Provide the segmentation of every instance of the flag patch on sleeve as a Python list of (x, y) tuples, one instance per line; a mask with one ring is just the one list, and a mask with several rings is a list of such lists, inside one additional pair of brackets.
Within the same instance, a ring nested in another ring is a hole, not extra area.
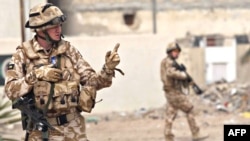
[(14, 64), (8, 64), (8, 68), (6, 69), (10, 70), (14, 69)]

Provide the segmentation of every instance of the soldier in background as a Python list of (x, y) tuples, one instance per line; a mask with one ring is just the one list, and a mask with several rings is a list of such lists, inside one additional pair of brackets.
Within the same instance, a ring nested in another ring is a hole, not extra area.
[(112, 83), (112, 79), (115, 74), (114, 70), (117, 70), (116, 66), (120, 63), (120, 58), (117, 52), (119, 46), (116, 46), (112, 52), (108, 51), (105, 57), (105, 63), (101, 71), (97, 73), (83, 58), (79, 51), (67, 41), (62, 39), (62, 25), (66, 18), (60, 9), (52, 4), (51, 3), (35, 5), (30, 11), (28, 20), (25, 26), (26, 28), (30, 28), (35, 34), (34, 38), (21, 44), (13, 55), (11, 61), (8, 66), (5, 83), (5, 92), (9, 99), (13, 101), (21, 97), (29, 96), (33, 98), (35, 102), (35, 106), (43, 113), (49, 124), (53, 126), (56, 130), (48, 130), (47, 133), (42, 134), (30, 121), (23, 121), (29, 123), (23, 127), (27, 131), (26, 140), (33, 141), (49, 140), (58, 141), (87, 141), (84, 117), (79, 113), (84, 112), (91, 112), (92, 108), (94, 107), (96, 95), (96, 91), (106, 87), (110, 87)]
[(193, 140), (194, 141), (199, 141), (204, 139), (208, 137), (208, 135), (202, 135), (198, 126), (196, 123), (194, 116), (194, 112), (192, 103), (188, 101), (187, 95), (183, 92), (183, 88), (188, 88), (190, 83), (192, 83), (187, 76), (187, 74), (183, 71), (177, 69), (174, 64), (175, 59), (177, 59), (181, 51), (181, 49), (177, 43), (173, 42), (168, 45), (168, 46), (166, 51), (167, 55), (161, 62), (161, 79), (163, 83), (163, 88), (165, 92), (165, 96), (168, 102), (167, 101), (166, 113), (165, 128), (164, 132), (165, 138), (166, 141), (174, 141), (174, 135), (172, 132), (172, 125), (177, 115), (178, 110), (180, 110), (185, 113), (186, 113), (187, 120), (192, 134)]

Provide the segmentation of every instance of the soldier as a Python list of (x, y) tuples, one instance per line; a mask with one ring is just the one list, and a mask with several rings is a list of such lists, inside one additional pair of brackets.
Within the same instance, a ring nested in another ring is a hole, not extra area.
[(71, 141), (87, 141), (84, 117), (80, 114), (82, 111), (87, 112), (91, 112), (92, 108), (94, 107), (96, 95), (96, 91), (106, 87), (110, 87), (112, 83), (112, 79), (115, 74), (114, 70), (117, 70), (116, 66), (120, 63), (120, 58), (117, 52), (119, 46), (116, 46), (112, 52), (108, 51), (105, 57), (105, 63), (101, 71), (97, 73), (83, 58), (79, 51), (67, 41), (62, 39), (62, 25), (66, 18), (60, 9), (52, 4), (51, 3), (35, 5), (30, 11), (28, 20), (25, 26), (26, 28), (30, 28), (35, 34), (34, 38), (21, 44), (13, 55), (10, 64), (9, 62), (5, 83), (5, 91), (9, 99), (13, 100), (30, 95), (34, 99), (35, 107), (41, 111), (47, 120), (49, 124), (53, 126), (56, 130), (49, 129), (47, 133), (42, 134), (35, 126), (31, 124), (25, 125), (24, 129), (27, 129), (26, 140), (33, 141), (47, 140), (60, 141), (66, 140)]
[(166, 141), (173, 141), (174, 139), (174, 135), (171, 130), (172, 130), (172, 126), (173, 122), (174, 121), (177, 114), (177, 111), (180, 110), (185, 113), (186, 113), (187, 120), (192, 134), (193, 140), (194, 141), (199, 141), (208, 137), (208, 135), (201, 135), (200, 130), (195, 121), (194, 114), (193, 105), (188, 100), (186, 95), (183, 91), (183, 87), (187, 88), (189, 83), (193, 83), (188, 78), (186, 74), (186, 73), (175, 68), (174, 63), (175, 59), (177, 59), (181, 51), (181, 49), (177, 43), (174, 42), (169, 44), (166, 51), (167, 55), (161, 62), (161, 79), (163, 83), (163, 88), (165, 92), (165, 96), (168, 102), (166, 108), (166, 113), (165, 128), (164, 132), (165, 138)]

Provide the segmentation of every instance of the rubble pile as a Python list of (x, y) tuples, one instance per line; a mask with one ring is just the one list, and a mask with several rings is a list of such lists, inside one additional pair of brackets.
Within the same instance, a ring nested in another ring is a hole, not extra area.
[(230, 82), (230, 83), (224, 80), (220, 81), (219, 81), (207, 86), (202, 96), (202, 99), (211, 105), (213, 105), (216, 110), (232, 113), (233, 112), (234, 113), (250, 111), (250, 84), (245, 84), (234, 82)]
[[(195, 109), (196, 114), (215, 114), (216, 112), (233, 113), (249, 113), (249, 117), (250, 115), (250, 84), (246, 83), (228, 82), (224, 80), (221, 80), (206, 86), (203, 90), (203, 94), (199, 96), (195, 94), (191, 94), (188, 96), (193, 104)], [(144, 109), (143, 113), (140, 109), (140, 112), (136, 111), (134, 115), (138, 115), (139, 112), (143, 118), (161, 119), (164, 118), (166, 109), (165, 105), (163, 106), (158, 108), (150, 109)], [(182, 116), (184, 114), (180, 112), (178, 115)]]
[[(206, 86), (203, 90), (204, 91), (202, 95), (190, 94), (188, 96), (193, 104), (195, 109), (195, 114), (210, 114), (208, 115), (219, 113), (221, 112), (230, 114), (235, 113), (245, 114), (244, 117), (250, 117), (250, 84), (246, 84), (234, 82), (229, 82), (222, 80)], [(87, 122), (93, 122), (93, 121), (97, 124), (100, 120), (103, 121), (117, 120), (120, 121), (135, 119), (147, 118), (155, 120), (160, 119), (164, 119), (165, 115), (166, 105), (162, 105), (161, 107), (157, 107), (146, 109), (148, 108), (141, 108), (134, 111), (126, 112), (114, 112), (103, 115), (99, 115), (87, 117)], [(178, 117), (186, 115), (182, 112), (178, 113)]]

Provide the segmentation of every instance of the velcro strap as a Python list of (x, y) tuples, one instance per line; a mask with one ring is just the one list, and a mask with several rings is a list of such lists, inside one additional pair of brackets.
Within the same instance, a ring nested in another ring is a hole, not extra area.
[(48, 122), (53, 126), (54, 125), (59, 125), (57, 126), (64, 125), (66, 123), (67, 123), (72, 120), (75, 119), (75, 114), (73, 113), (69, 114), (66, 114), (55, 117), (49, 118), (47, 118)]

